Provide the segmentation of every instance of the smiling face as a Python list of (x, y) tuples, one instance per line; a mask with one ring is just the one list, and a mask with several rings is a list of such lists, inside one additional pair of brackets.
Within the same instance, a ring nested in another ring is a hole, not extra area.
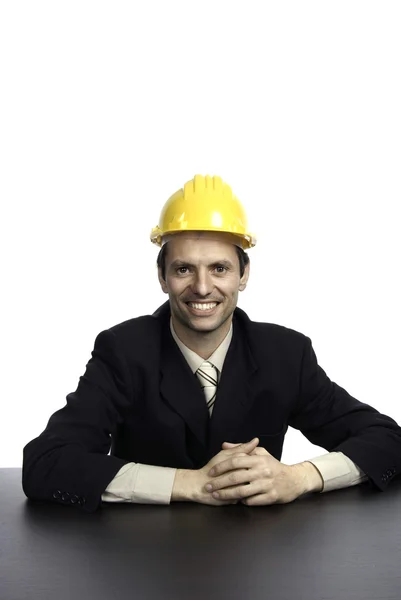
[(237, 304), (238, 292), (245, 289), (249, 275), (249, 264), (245, 268), (244, 276), (240, 278), (240, 266), (232, 235), (223, 233), (207, 232), (186, 232), (171, 236), (168, 242), (166, 261), (166, 277), (164, 281), (159, 268), (159, 279), (162, 289), (169, 297), (174, 329), (183, 342), (212, 334), (214, 341), (222, 341), (229, 330), (234, 310)]

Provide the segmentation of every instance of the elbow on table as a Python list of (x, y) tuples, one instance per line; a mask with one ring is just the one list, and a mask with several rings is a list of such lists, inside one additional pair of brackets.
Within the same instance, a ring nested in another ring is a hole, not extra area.
[(44, 447), (42, 438), (38, 437), (28, 443), (23, 449), (22, 480), (22, 488), (25, 495), (32, 500), (47, 500), (51, 495), (49, 491), (50, 475), (54, 468), (59, 457), (60, 448), (54, 448)]

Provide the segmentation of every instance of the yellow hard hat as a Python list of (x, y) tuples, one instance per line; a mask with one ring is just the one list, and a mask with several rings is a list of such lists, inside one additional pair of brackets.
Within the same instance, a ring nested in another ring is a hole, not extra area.
[(229, 232), (239, 237), (240, 245), (244, 250), (256, 245), (256, 237), (248, 231), (247, 217), (244, 209), (238, 198), (233, 194), (230, 186), (217, 176), (208, 176), (196, 175), (193, 179), (189, 181), (166, 201), (162, 209), (158, 226), (152, 229), (150, 236), (151, 241), (159, 246), (163, 244), (162, 237), (168, 234), (184, 231), (208, 231)]

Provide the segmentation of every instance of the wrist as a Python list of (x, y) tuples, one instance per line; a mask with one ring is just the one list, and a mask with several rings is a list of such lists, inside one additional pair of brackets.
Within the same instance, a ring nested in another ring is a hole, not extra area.
[(305, 473), (305, 478), (306, 488), (305, 493), (310, 492), (320, 492), (323, 490), (324, 482), (323, 478), (320, 472), (316, 466), (312, 462), (306, 461), (301, 464)]
[(171, 502), (176, 501), (192, 501), (193, 483), (192, 484), (193, 475), (194, 471), (185, 469), (177, 469), (173, 485), (173, 488), (171, 498)]
[(314, 464), (308, 461), (303, 462), (292, 466), (297, 468), (299, 480), (299, 495), (311, 492), (319, 492), (323, 491), (324, 481), (320, 473), (320, 472)]

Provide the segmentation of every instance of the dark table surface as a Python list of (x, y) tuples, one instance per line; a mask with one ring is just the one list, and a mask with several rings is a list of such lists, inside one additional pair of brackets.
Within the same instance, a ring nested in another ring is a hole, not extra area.
[(21, 489), (21, 469), (0, 469), (0, 600), (133, 599), (138, 600), (179, 599), (348, 600), (401, 600), (401, 480), (394, 480), (384, 493), (370, 489), (367, 484), (324, 494), (307, 495), (290, 504), (255, 507), (240, 505), (214, 507), (191, 503), (174, 503), (168, 506), (129, 504), (104, 504), (96, 513), (86, 513), (73, 506), (35, 503), (27, 500)]

